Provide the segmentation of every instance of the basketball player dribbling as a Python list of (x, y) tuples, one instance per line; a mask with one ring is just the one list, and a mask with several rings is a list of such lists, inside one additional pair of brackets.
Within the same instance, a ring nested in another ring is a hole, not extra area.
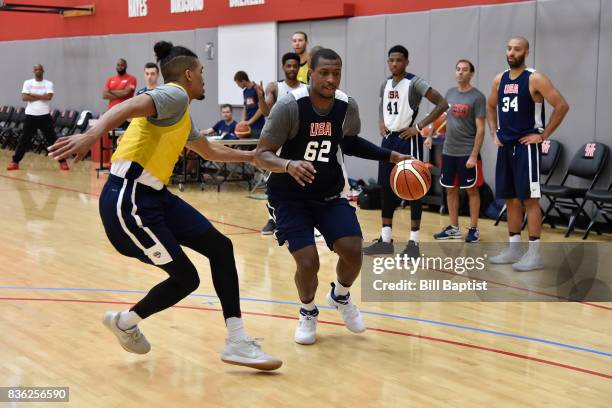
[[(507, 64), (511, 68), (495, 76), (487, 107), (487, 119), (490, 130), (498, 149), (496, 168), (496, 197), (505, 199), (507, 208), (507, 221), (510, 245), (498, 255), (490, 258), (492, 264), (511, 264), (515, 271), (528, 271), (542, 268), (544, 264), (539, 252), (539, 246), (542, 216), (539, 201), (541, 194), (540, 190), (539, 167), (542, 142), (551, 136), (560, 124), (570, 108), (564, 98), (545, 75), (525, 66), (525, 60), (529, 52), (529, 42), (523, 36), (510, 39), (506, 49)], [(523, 253), (520, 246), (523, 215), (522, 203), (526, 207), (528, 221), (529, 243), (527, 252)], [(544, 101), (548, 102), (554, 109), (548, 124), (544, 123)]]
[(277, 238), (281, 244), (285, 242), (297, 265), (295, 280), (301, 304), (300, 315), (294, 339), (298, 344), (313, 344), (316, 340), (316, 330), (318, 310), (314, 302), (318, 282), (319, 258), (313, 235), (314, 226), (321, 232), (329, 248), (336, 252), (339, 258), (336, 270), (337, 277), (327, 295), (328, 305), (339, 311), (348, 329), (357, 334), (367, 329), (358, 308), (351, 300), (350, 288), (360, 272), (362, 257), (362, 234), (354, 209), (341, 194), (346, 182), (346, 178), (342, 162), (342, 153), (367, 159), (389, 161), (396, 163), (411, 157), (375, 145), (357, 136), (360, 132), (360, 120), (356, 102), (338, 89), (341, 78), (342, 60), (334, 50), (322, 48), (312, 56), (310, 86), (295, 90), (275, 104), (264, 127), (256, 152), (256, 166), (272, 171), (267, 187), (268, 198), (277, 224)]
[(60, 138), (50, 149), (50, 156), (58, 160), (74, 157), (75, 162), (80, 161), (100, 137), (130, 118), (134, 118), (112, 158), (111, 172), (100, 197), (100, 213), (107, 236), (115, 248), (122, 254), (159, 267), (169, 275), (168, 279), (153, 287), (145, 297), (128, 310), (121, 312), (107, 312), (102, 322), (117, 338), (121, 346), (128, 352), (144, 354), (150, 351), (150, 344), (138, 328), (138, 324), (141, 320), (170, 307), (186, 297), (200, 286), (198, 272), (180, 246), (186, 246), (209, 258), (213, 283), (221, 304), (229, 336), (221, 356), (223, 362), (265, 370), (273, 370), (283, 365), (281, 360), (263, 353), (259, 344), (244, 334), (239, 297), (239, 285), (231, 240), (223, 235), (201, 214), (183, 200), (169, 192), (166, 187), (175, 165), (185, 145), (209, 160), (227, 162), (252, 162), (254, 153), (211, 144), (194, 126), (190, 117), (189, 106), (191, 100), (204, 98), (203, 67), (195, 54), (186, 48), (162, 41), (155, 44), (154, 50), (160, 65), (165, 84), (122, 103), (106, 112), (94, 127), (83, 134)]
[[(406, 71), (409, 62), (407, 49), (399, 44), (391, 48), (388, 53), (388, 67), (392, 75), (383, 82), (381, 89), (381, 101), (379, 107), (379, 122), (380, 134), (383, 138), (382, 147), (392, 149), (410, 155), (419, 160), (423, 160), (423, 149), (424, 145), (431, 149), (431, 137), (427, 137), (425, 143), (421, 135), (421, 130), (434, 121), (448, 109), (448, 104), (438, 91), (431, 87), (425, 80)], [(380, 237), (371, 245), (363, 248), (363, 253), (367, 255), (390, 254), (394, 253), (394, 247), (392, 241), (392, 226), (394, 211), (401, 201), (392, 190), (389, 179), (394, 165), (380, 161), (379, 166), (378, 183), (382, 188), (382, 228)], [(418, 245), (422, 211), (421, 200), (410, 201), (411, 211), (411, 230), (407, 245), (401, 254), (413, 258), (418, 258), (420, 254)], [(427, 98), (436, 107), (419, 123), (415, 123), (420, 103), (423, 97)]]

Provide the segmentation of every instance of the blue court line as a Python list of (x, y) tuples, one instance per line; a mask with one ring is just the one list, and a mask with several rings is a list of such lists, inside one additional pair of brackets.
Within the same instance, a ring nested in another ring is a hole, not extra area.
[[(536, 342), (589, 353), (608, 357), (612, 357), (612, 353), (568, 344), (544, 339), (509, 333), (450, 323), (407, 316), (361, 310), (363, 314), (424, 323), (494, 335)], [(36, 291), (72, 291), (95, 292), (127, 293), (142, 294), (147, 293), (147, 291), (139, 290), (115, 289), (85, 288), (80, 288), (66, 287), (62, 288), (52, 287), (36, 287), (14, 286), (0, 286), (0, 289), (31, 290)], [(290, 301), (284, 301), (276, 300), (240, 297), (241, 300), (265, 303), (299, 306), (301, 303)], [(188, 296), (195, 297), (200, 297), (218, 299), (216, 295), (192, 293)], [(323, 309), (333, 309), (328, 306), (320, 306), (316, 306)]]

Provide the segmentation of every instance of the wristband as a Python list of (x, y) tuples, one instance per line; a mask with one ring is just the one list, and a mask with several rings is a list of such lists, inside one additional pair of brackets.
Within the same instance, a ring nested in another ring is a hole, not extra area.
[(288, 172), (288, 168), (291, 161), (292, 160), (287, 160), (287, 161), (284, 167), (284, 171), (287, 172)]

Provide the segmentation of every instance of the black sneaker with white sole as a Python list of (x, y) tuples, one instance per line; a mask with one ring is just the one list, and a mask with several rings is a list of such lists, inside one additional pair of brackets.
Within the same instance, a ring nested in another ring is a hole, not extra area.
[(389, 254), (393, 254), (394, 252), (393, 240), (390, 242), (384, 242), (380, 236), (378, 239), (374, 240), (372, 244), (366, 247), (363, 247), (362, 251), (364, 255), (376, 255)]

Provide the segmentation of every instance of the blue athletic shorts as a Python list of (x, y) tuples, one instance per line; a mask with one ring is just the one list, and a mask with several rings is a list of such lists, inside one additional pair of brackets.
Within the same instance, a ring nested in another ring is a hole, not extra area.
[(194, 241), (201, 238), (212, 226), (207, 218), (180, 198), (173, 194), (165, 187), (160, 191), (135, 181), (115, 176), (111, 174), (103, 189), (99, 202), (100, 213), (106, 233), (111, 243), (121, 254), (138, 259), (146, 263), (157, 265), (164, 265), (184, 256), (181, 245), (190, 247)]
[(442, 168), (440, 180), (441, 185), (448, 188), (457, 187), (464, 189), (481, 187), (484, 182), (481, 157), (478, 155), (476, 167), (468, 169), (465, 165), (470, 156), (456, 156), (442, 155)]
[(287, 241), (290, 253), (314, 244), (314, 228), (318, 229), (323, 236), (328, 247), (333, 250), (333, 246), (336, 240), (344, 237), (355, 236), (362, 237), (360, 225), (356, 216), (355, 208), (344, 198), (337, 197), (329, 200), (307, 200), (303, 201), (291, 200), (270, 200), (268, 204), (272, 215), (276, 223), (276, 236), (281, 246)]
[(513, 145), (505, 145), (498, 148), (496, 168), (496, 198), (506, 199), (517, 198), (522, 200), (541, 197), (540, 184), (540, 165), (541, 144), (515, 144)]

